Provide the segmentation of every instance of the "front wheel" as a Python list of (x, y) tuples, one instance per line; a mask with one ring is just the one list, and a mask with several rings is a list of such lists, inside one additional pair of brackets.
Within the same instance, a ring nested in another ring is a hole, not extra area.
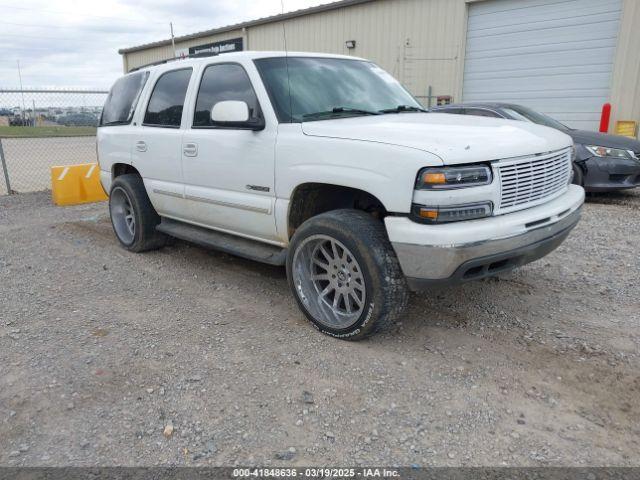
[(299, 306), (310, 321), (323, 333), (336, 337), (353, 340), (358, 340), (387, 327), (402, 314), (407, 304), (409, 295), (405, 280), (383, 224), (364, 212), (353, 210), (336, 210), (319, 215), (308, 220), (296, 231), (291, 241), (287, 261), (287, 274), (290, 287)]

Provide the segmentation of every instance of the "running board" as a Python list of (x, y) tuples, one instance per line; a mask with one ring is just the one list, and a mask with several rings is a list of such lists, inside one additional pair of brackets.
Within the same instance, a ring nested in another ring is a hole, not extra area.
[(162, 218), (161, 222), (155, 229), (170, 236), (197, 244), (204, 247), (211, 248), (230, 254), (256, 261), (278, 266), (285, 266), (287, 250), (279, 247), (221, 232), (216, 231), (170, 219)]

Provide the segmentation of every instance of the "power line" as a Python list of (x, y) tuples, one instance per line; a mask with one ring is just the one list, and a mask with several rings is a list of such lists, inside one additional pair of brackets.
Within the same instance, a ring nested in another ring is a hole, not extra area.
[[(30, 38), (38, 39), (55, 40), (72, 41), (77, 42), (78, 38), (51, 36), (33, 35), (29, 34), (11, 33), (0, 33), (0, 37), (7, 37)], [(97, 35), (109, 35), (114, 36), (114, 32), (100, 32), (88, 31), (84, 33), (89, 33)], [(133, 35), (142, 35), (144, 33), (132, 32)], [(146, 31), (143, 35), (147, 35)], [(6, 22), (0, 22), (1, 24)]]
[[(108, 16), (103, 16), (79, 13), (68, 11), (53, 10), (30, 7), (25, 7), (17, 6), (6, 4), (0, 4), (0, 8), (4, 8), (16, 10), (28, 11), (42, 13), (50, 13), (60, 15), (65, 15), (74, 17), (79, 16), (91, 18), (100, 18), (105, 19), (139, 23), (140, 20), (128, 19), (120, 17)], [(144, 19), (145, 23), (165, 24), (165, 22), (151, 22)]]
[(9, 22), (0, 22), (0, 24), (18, 26), (28, 27), (47, 28), (69, 29), (69, 27), (67, 26), (54, 25), (36, 24), (28, 24)]
[(77, 42), (79, 38), (61, 37), (56, 37), (44, 36), (24, 34), (14, 34), (0, 33), (0, 37), (9, 37), (30, 38), (39, 39), (54, 40), (73, 41)]

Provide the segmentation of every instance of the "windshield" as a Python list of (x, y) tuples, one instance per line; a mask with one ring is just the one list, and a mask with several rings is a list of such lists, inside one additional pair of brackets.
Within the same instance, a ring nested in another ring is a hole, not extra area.
[(561, 130), (568, 130), (568, 127), (556, 120), (548, 116), (523, 106), (519, 106), (515, 107), (503, 107), (502, 110), (513, 119), (517, 120), (526, 121)]
[(345, 59), (308, 57), (279, 57), (254, 60), (257, 66), (280, 122), (298, 122), (340, 117), (377, 114), (384, 110), (402, 112), (422, 109), (421, 105), (389, 74), (371, 62)]

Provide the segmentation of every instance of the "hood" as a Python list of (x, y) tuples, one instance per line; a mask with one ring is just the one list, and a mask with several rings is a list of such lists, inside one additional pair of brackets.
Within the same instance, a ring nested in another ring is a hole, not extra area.
[(580, 130), (568, 130), (567, 132), (574, 140), (576, 144), (601, 146), (605, 147), (629, 150), (636, 152), (640, 152), (640, 142), (634, 139), (627, 137), (596, 132)]
[(313, 136), (357, 140), (397, 145), (421, 150), (434, 154), (441, 158), (445, 164), (459, 164), (480, 162), (543, 153), (569, 147), (573, 143), (570, 137), (560, 131), (528, 122), (482, 117), (436, 113), (403, 113), (345, 118), (301, 123), (304, 134)]

